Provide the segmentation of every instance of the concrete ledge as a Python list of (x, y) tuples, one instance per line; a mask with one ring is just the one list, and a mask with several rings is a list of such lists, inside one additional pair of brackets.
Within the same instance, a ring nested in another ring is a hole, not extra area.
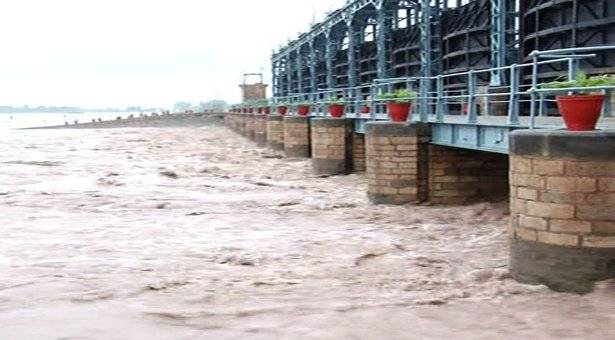
[(366, 134), (379, 137), (404, 136), (412, 137), (427, 136), (429, 135), (430, 128), (428, 124), (417, 122), (405, 123), (383, 122), (370, 122), (366, 124)]
[(594, 289), (594, 282), (615, 278), (615, 249), (565, 247), (521, 240), (511, 240), (511, 250), (510, 267), (513, 278), (521, 282), (531, 284), (544, 284), (554, 290), (562, 292), (589, 293)]
[(517, 130), (510, 134), (510, 154), (515, 155), (538, 156), (560, 158), (591, 159), (615, 159), (615, 130), (601, 130), (585, 132), (571, 132), (563, 130)]

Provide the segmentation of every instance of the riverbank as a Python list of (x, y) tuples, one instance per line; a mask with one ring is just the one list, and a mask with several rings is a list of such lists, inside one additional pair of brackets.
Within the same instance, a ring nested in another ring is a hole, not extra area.
[(262, 149), (222, 127), (205, 124), (201, 127), (96, 130), (10, 130), (0, 145), (0, 205), (3, 236), (0, 240), (0, 338), (16, 340), (72, 338), (85, 339), (304, 339), (515, 339), (529, 337), (540, 339), (612, 339), (615, 335), (615, 284), (602, 282), (594, 293), (583, 296), (554, 293), (544, 287), (523, 285), (511, 280), (508, 271), (508, 203), (461, 206), (375, 206), (368, 203), (364, 175), (326, 177), (314, 175), (309, 160), (285, 159), (278, 152)]
[(196, 127), (224, 122), (223, 121), (225, 115), (217, 113), (176, 113), (172, 114), (154, 114), (140, 117), (134, 116), (125, 118), (119, 117), (113, 120), (93, 120), (90, 122), (80, 122), (72, 123), (67, 122), (62, 125), (36, 127), (27, 129), (33, 130), (42, 129), (103, 129), (126, 128), (148, 128), (171, 127)]

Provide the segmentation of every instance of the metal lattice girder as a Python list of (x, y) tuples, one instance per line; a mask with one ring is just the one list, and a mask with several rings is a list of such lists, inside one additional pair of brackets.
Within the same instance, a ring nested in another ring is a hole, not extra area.
[(376, 5), (377, 19), (376, 43), (377, 45), (377, 74), (378, 78), (389, 78), (387, 63), (388, 64), (387, 42), (390, 38), (391, 26), (391, 13), (385, 6), (385, 0), (379, 0)]
[(357, 35), (354, 28), (354, 14), (348, 18), (346, 22), (347, 26), (348, 44), (348, 86), (353, 87), (357, 85), (357, 63), (356, 59), (357, 39)]
[(328, 29), (325, 34), (326, 41), (325, 42), (325, 50), (326, 74), (326, 78), (327, 88), (331, 88), (334, 86), (333, 59), (333, 52), (334, 48), (333, 35), (332, 29)]
[(316, 92), (317, 88), (316, 82), (317, 80), (317, 76), (316, 71), (317, 63), (316, 52), (315, 39), (311, 41), (310, 41), (309, 45), (310, 53), (310, 92)]
[[(507, 15), (506, 0), (491, 0), (491, 66), (495, 68), (506, 66), (507, 43), (506, 42), (506, 21)], [(504, 84), (504, 70), (498, 69), (494, 69), (491, 73), (490, 85), (497, 86)]]

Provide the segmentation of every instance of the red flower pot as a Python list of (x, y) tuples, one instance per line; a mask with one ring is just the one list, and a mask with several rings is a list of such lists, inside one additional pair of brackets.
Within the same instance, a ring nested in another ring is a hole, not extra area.
[(258, 114), (263, 114), (263, 108), (258, 108), (257, 110)]
[(329, 106), (329, 112), (333, 118), (340, 118), (344, 115), (344, 111), (345, 105), (335, 104)]
[(570, 131), (590, 131), (595, 129), (600, 116), (605, 98), (605, 95), (573, 95), (569, 96), (557, 96), (557, 102), (559, 111), (563, 118), (567, 128)]
[(278, 106), (277, 110), (279, 114), (283, 116), (287, 114), (288, 108), (285, 106)]
[(394, 122), (406, 122), (410, 114), (412, 107), (412, 103), (402, 103), (392, 102), (387, 104), (387, 108), (390, 118)]
[(254, 109), (253, 108), (249, 108), (248, 111), (248, 113), (253, 113), (254, 111)]
[(361, 112), (362, 114), (366, 114), (370, 113), (370, 107), (368, 106), (365, 106), (361, 107)]
[(306, 105), (301, 105), (297, 107), (297, 112), (299, 116), (306, 116), (308, 115), (310, 110), (310, 106)]
[(263, 113), (264, 115), (268, 115), (272, 112), (271, 111), (270, 107), (264, 107), (263, 109)]

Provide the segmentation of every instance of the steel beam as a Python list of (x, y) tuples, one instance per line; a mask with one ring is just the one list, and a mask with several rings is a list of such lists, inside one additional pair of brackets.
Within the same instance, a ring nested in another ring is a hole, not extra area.
[(332, 29), (330, 29), (325, 32), (325, 52), (326, 74), (326, 78), (327, 88), (332, 88), (335, 86), (334, 81), (333, 63), (334, 55), (333, 53), (334, 45)]

